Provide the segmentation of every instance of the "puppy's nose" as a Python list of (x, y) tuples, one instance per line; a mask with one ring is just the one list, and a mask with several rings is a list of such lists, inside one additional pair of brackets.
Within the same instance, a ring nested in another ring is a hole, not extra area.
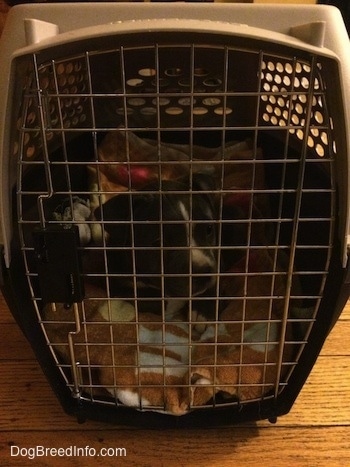
[(202, 292), (206, 290), (210, 287), (215, 283), (214, 269), (209, 264), (204, 266), (192, 266), (192, 293), (194, 294)]

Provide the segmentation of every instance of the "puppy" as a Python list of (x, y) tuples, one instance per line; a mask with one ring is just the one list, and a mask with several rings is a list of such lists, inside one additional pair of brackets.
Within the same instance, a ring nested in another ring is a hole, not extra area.
[(214, 196), (215, 184), (212, 178), (205, 174), (195, 173), (192, 178), (184, 177), (173, 181), (165, 180), (146, 186), (142, 191), (121, 194), (109, 199), (94, 216), (102, 222), (108, 237), (107, 246), (108, 274), (117, 275), (112, 283), (112, 292), (119, 296), (123, 276), (129, 280), (135, 278), (137, 283), (138, 295), (143, 295), (163, 298), (167, 299), (166, 318), (170, 319), (189, 299), (203, 294), (215, 284), (217, 269), (217, 252), (216, 211)]

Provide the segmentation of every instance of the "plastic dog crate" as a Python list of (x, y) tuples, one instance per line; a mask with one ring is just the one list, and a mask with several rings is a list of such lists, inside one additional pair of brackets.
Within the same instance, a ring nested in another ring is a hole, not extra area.
[(1, 42), (0, 112), (1, 118), (1, 200), (2, 288), (12, 312), (32, 346), (45, 373), (65, 410), (83, 420), (87, 418), (149, 426), (205, 426), (275, 418), (288, 412), (308, 376), (324, 342), (349, 296), (348, 266), (350, 46), (339, 11), (332, 7), (213, 4), (74, 3), (18, 6), (12, 9)]

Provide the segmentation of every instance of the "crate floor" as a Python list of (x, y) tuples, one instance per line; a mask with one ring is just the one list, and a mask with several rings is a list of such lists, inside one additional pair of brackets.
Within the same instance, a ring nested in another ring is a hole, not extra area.
[[(342, 466), (350, 464), (349, 434), (350, 428), (350, 347), (344, 344), (348, 339), (350, 328), (350, 300), (325, 344), (316, 364), (290, 413), (279, 419), (275, 426), (265, 422), (217, 429), (147, 430), (114, 426), (89, 421), (81, 425), (64, 413), (49, 386), (29, 346), (16, 325), (2, 297), (0, 303), (0, 419), (0, 456), (3, 465), (28, 465), (28, 458), (11, 457), (11, 445), (26, 448), (36, 446), (54, 448), (76, 446), (82, 448), (90, 446), (99, 452), (100, 448), (125, 448), (127, 457), (108, 457), (103, 459), (102, 466), (117, 465), (158, 466), (260, 466), (263, 458), (268, 465), (281, 466)], [(81, 465), (82, 458), (39, 457), (35, 460), (37, 466), (56, 465), (57, 460), (62, 465)]]

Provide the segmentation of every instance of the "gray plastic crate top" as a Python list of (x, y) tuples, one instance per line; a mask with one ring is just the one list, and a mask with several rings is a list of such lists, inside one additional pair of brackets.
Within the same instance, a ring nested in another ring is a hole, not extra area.
[[(336, 8), (323, 5), (283, 5), (203, 4), (95, 3), (75, 4), (36, 4), (16, 6), (10, 11), (0, 46), (1, 65), (0, 88), (0, 108), (5, 110), (0, 115), (0, 128), (2, 176), (1, 205), (2, 219), (9, 219), (11, 215), (9, 192), (15, 181), (16, 167), (15, 158), (8, 157), (7, 150), (12, 129), (10, 116), (14, 91), (13, 62), (19, 57), (36, 52), (69, 46), (73, 51), (73, 45), (79, 42), (113, 35), (138, 34), (140, 38), (151, 31), (180, 31), (184, 34), (194, 32), (204, 33), (208, 38), (216, 35), (240, 37), (244, 40), (264, 41), (270, 44), (285, 46), (300, 51), (305, 51), (333, 59), (338, 72), (334, 77), (338, 94), (333, 97), (343, 124), (337, 145), (345, 155), (349, 155), (349, 128), (350, 122), (349, 107), (343, 104), (350, 101), (350, 74), (348, 37), (345, 30), (340, 12)], [(9, 244), (11, 240), (11, 222), (4, 222), (1, 229), (1, 242), (4, 246), (5, 262), (9, 264)], [(350, 197), (348, 165), (347, 161), (343, 161), (342, 178), (339, 182), (342, 197)], [(346, 224), (342, 230), (343, 264), (347, 261), (349, 222), (347, 212), (340, 213)]]

